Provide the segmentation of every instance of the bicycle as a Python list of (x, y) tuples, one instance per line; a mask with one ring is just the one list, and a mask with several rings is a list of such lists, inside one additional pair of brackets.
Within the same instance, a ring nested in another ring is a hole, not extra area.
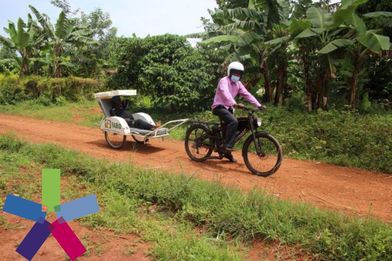
[[(248, 117), (238, 117), (238, 128), (236, 133), (235, 144), (237, 144), (246, 134), (250, 132), (250, 134), (246, 139), (242, 147), (242, 154), (246, 167), (255, 175), (266, 177), (275, 173), (280, 167), (283, 157), (282, 149), (278, 141), (271, 135), (265, 131), (258, 131), (262, 124), (260, 119), (255, 116), (256, 110), (244, 107), (239, 108), (248, 111)], [(185, 150), (190, 159), (197, 162), (202, 162), (208, 159), (223, 159), (226, 153), (222, 148), (225, 138), (226, 127), (223, 121), (219, 123), (211, 122), (193, 121), (187, 129), (185, 137)], [(219, 156), (215, 157), (211, 156), (213, 152), (217, 152)], [(261, 168), (266, 167), (266, 169)]]

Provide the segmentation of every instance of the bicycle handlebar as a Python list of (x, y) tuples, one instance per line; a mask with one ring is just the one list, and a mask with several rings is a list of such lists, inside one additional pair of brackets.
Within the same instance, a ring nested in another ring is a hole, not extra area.
[(258, 111), (259, 111), (261, 110), (250, 108), (245, 106), (241, 107), (243, 106), (239, 107), (236, 107), (236, 108), (244, 110), (252, 113), (252, 114)]

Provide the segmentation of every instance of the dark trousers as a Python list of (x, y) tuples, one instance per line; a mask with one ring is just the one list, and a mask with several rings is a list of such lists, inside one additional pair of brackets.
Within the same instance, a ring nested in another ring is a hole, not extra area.
[(125, 119), (129, 127), (134, 128), (150, 130), (153, 130), (155, 126), (152, 125), (146, 121), (145, 121), (141, 119), (134, 120), (132, 115), (133, 114), (127, 111), (123, 111), (119, 116)]
[(223, 106), (219, 105), (213, 109), (213, 114), (218, 116), (226, 125), (226, 129), (225, 146), (228, 148), (233, 148), (235, 139), (235, 135), (238, 127), (238, 121), (236, 117), (233, 114), (232, 110), (228, 110)]

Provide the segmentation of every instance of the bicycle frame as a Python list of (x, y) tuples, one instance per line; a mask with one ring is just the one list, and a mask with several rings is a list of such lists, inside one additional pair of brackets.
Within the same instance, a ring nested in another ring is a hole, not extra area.
[[(234, 142), (235, 145), (245, 136), (247, 136), (242, 146), (242, 157), (247, 168), (255, 175), (266, 177), (276, 172), (280, 165), (282, 160), (282, 150), (280, 144), (275, 138), (265, 131), (259, 130), (261, 123), (255, 114), (255, 110), (243, 108), (248, 111), (248, 116), (238, 118), (239, 123)], [(185, 150), (190, 159), (197, 162), (203, 162), (209, 159), (220, 159), (227, 158), (233, 163), (233, 155), (222, 146), (224, 143), (226, 130), (227, 130), (225, 122), (213, 122), (191, 121), (191, 124), (186, 133), (185, 142)], [(218, 153), (218, 156), (211, 156), (214, 151)], [(267, 157), (268, 161), (263, 161)]]
[[(256, 138), (256, 134), (258, 126), (256, 125), (255, 127), (255, 119), (254, 114), (255, 110), (250, 109), (246, 108), (242, 108), (248, 111), (248, 114), (246, 122), (247, 122), (248, 126), (244, 128), (241, 132), (236, 135), (235, 139), (234, 144), (236, 144), (245, 136), (250, 132), (254, 139), (257, 140), (256, 149), (258, 155), (262, 154), (261, 153), (261, 146)], [(215, 149), (216, 149), (220, 146), (219, 142), (223, 142), (224, 137), (226, 129), (226, 127), (224, 123), (223, 122), (219, 123), (211, 122), (198, 122), (208, 125), (214, 125), (219, 127), (219, 131), (218, 135), (214, 134), (210, 135), (207, 136), (213, 140)], [(209, 128), (212, 133), (212, 127), (209, 127)], [(240, 118), (240, 120), (244, 120), (244, 118)]]

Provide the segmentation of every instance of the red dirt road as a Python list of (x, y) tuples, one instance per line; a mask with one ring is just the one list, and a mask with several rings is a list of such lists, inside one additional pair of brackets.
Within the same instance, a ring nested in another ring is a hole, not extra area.
[[(100, 230), (94, 231), (80, 225), (79, 223), (72, 221), (70, 225), (72, 229), (86, 248), (87, 252), (77, 260), (95, 261), (100, 260), (124, 260), (147, 261), (152, 259), (149, 255), (150, 246), (137, 236), (132, 234), (126, 235), (118, 235), (110, 231)], [(28, 221), (12, 215), (6, 215), (0, 214), (6, 218), (8, 229), (0, 229), (0, 243), (2, 250), (0, 257), (2, 261), (22, 261), (27, 260), (17, 253), (16, 249), (33, 225), (33, 221)], [(41, 261), (70, 260), (65, 253), (53, 236), (50, 236), (36, 254), (32, 260)], [(49, 221), (54, 221), (54, 219)]]
[(128, 144), (124, 149), (117, 151), (109, 148), (104, 139), (102, 132), (97, 128), (90, 128), (71, 124), (40, 120), (16, 116), (0, 115), (0, 134), (7, 133), (13, 133), (27, 141), (35, 143), (53, 143), (100, 158), (116, 161), (121, 161), (136, 165), (140, 167), (175, 172), (183, 172), (201, 179), (218, 181), (226, 185), (238, 187), (246, 191), (255, 188), (260, 188), (280, 198), (298, 202), (306, 202), (318, 207), (331, 209), (348, 214), (363, 216), (373, 216), (390, 223), (392, 222), (392, 175), (347, 168), (315, 162), (289, 159), (284, 159), (281, 168), (272, 176), (265, 178), (254, 176), (246, 169), (239, 152), (234, 152), (235, 157), (239, 160), (237, 164), (222, 160), (211, 160), (204, 163), (196, 163), (188, 159), (184, 149), (183, 142), (170, 140), (156, 140), (147, 145), (137, 145), (133, 142)]

